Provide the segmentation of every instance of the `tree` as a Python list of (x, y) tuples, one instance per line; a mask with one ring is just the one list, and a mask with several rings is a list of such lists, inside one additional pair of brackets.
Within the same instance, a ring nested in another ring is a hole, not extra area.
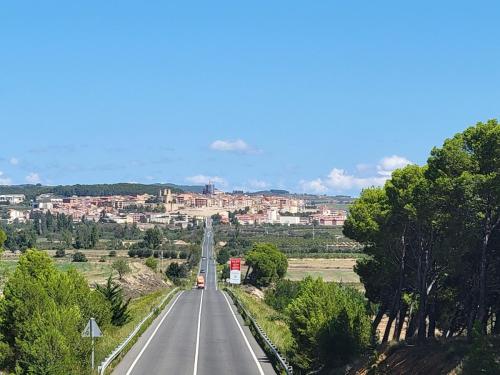
[(143, 246), (149, 249), (159, 249), (162, 243), (163, 235), (160, 229), (156, 227), (155, 228), (151, 228), (147, 230), (146, 230), (143, 242)]
[(326, 283), (321, 278), (315, 279), (308, 277), (301, 283), (300, 292), (290, 303), (286, 309), (290, 324), (290, 328), (297, 345), (295, 363), (304, 370), (318, 370), (327, 364), (327, 368), (339, 366), (348, 362), (352, 357), (366, 348), (370, 341), (370, 318), (367, 312), (363, 296), (352, 288), (341, 286), (335, 283)]
[(106, 300), (110, 303), (111, 307), (112, 314), (111, 319), (111, 323), (116, 326), (122, 326), (127, 323), (130, 319), (130, 313), (128, 307), (130, 301), (130, 297), (127, 301), (124, 301), (123, 296), (123, 291), (119, 284), (113, 282), (111, 274), (107, 280), (105, 286), (97, 284), (95, 286), (97, 291), (103, 295)]
[(180, 281), (180, 279), (186, 278), (188, 274), (188, 271), (185, 265), (177, 263), (178, 262), (174, 262), (170, 263), (166, 270), (166, 276), (175, 283), (181, 282)]
[(9, 348), (8, 352), (2, 352), (4, 361), (2, 367), (17, 373), (42, 374), (53, 374), (58, 375), (80, 373), (89, 372), (90, 341), (81, 337), (81, 332), (90, 317), (94, 317), (103, 330), (109, 325), (111, 317), (110, 305), (100, 294), (91, 290), (83, 276), (73, 269), (66, 272), (58, 271), (48, 255), (41, 251), (28, 250), (20, 259), (16, 270), (6, 283), (0, 311), (0, 334), (2, 343), (0, 348)]
[(256, 286), (266, 286), (282, 278), (286, 275), (288, 264), (287, 257), (273, 244), (259, 243), (254, 245), (252, 249), (247, 254), (245, 258), (246, 264), (248, 265), (247, 278), (250, 283)]
[(80, 252), (75, 252), (72, 257), (72, 261), (75, 262), (86, 262), (88, 261), (84, 253)]
[(1, 229), (0, 230), (0, 256), (2, 252), (3, 254), (4, 248), (3, 246), (7, 239), (7, 236), (5, 232)]
[(158, 260), (153, 257), (146, 258), (145, 265), (155, 272), (157, 271), (158, 265)]
[(229, 251), (226, 247), (222, 247), (218, 253), (217, 256), (217, 262), (222, 265), (227, 263), (229, 261), (230, 257)]
[(113, 262), (111, 267), (118, 272), (119, 276), (120, 281), (124, 275), (131, 272), (131, 269), (127, 261), (123, 259), (118, 259)]

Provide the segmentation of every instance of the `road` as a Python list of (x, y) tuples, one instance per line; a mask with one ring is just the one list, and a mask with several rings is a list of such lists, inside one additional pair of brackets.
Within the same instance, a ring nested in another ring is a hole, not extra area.
[(111, 374), (118, 375), (168, 374), (183, 375), (241, 375), (263, 375), (276, 374), (267, 357), (243, 322), (231, 300), (224, 292), (218, 290), (216, 278), (216, 266), (213, 250), (213, 234), (210, 220), (208, 218), (202, 246), (202, 258), (198, 271), (205, 275), (206, 285), (204, 290), (195, 289), (179, 293), (167, 306), (131, 349)]

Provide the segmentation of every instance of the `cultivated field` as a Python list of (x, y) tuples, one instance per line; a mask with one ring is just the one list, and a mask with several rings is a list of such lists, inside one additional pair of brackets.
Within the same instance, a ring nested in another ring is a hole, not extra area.
[(324, 259), (306, 258), (298, 259), (292, 258), (287, 260), (289, 264), (287, 277), (292, 280), (300, 280), (307, 276), (317, 277), (321, 277), (326, 281), (344, 282), (346, 283), (359, 284), (360, 282), (358, 275), (354, 273), (353, 268), (356, 262), (356, 259), (346, 258), (348, 259)]

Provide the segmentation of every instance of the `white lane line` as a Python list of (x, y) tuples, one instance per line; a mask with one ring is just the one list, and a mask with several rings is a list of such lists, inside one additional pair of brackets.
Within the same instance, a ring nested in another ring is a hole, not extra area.
[(195, 357), (193, 373), (193, 375), (197, 375), (198, 360), (199, 354), (199, 347), (200, 335), (201, 321), (202, 307), (204, 290), (202, 290), (200, 302), (199, 314), (198, 317), (197, 336), (196, 340)]
[(183, 291), (182, 291), (175, 300), (162, 318), (157, 326), (140, 352), (136, 358), (133, 362), (126, 374), (126, 375), (130, 375), (135, 366), (150, 343), (159, 329), (163, 322), (166, 318), (183, 293)]
[(264, 375), (264, 373), (260, 363), (257, 358), (239, 322), (233, 310), (225, 293), (221, 292), (223, 295), (231, 312), (233, 317), (236, 322), (238, 327), (251, 354), (253, 359), (257, 366), (260, 375)]

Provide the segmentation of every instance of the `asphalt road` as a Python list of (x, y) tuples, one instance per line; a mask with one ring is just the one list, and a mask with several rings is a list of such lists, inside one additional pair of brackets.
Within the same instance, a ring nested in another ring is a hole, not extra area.
[(169, 304), (140, 338), (111, 374), (118, 375), (166, 374), (185, 375), (245, 375), (256, 374), (261, 375), (276, 374), (267, 357), (243, 322), (229, 296), (217, 289), (215, 260), (213, 256), (213, 235), (210, 222), (208, 222), (202, 247), (202, 260), (198, 271), (205, 275), (206, 285), (204, 290), (195, 289), (179, 293)]

